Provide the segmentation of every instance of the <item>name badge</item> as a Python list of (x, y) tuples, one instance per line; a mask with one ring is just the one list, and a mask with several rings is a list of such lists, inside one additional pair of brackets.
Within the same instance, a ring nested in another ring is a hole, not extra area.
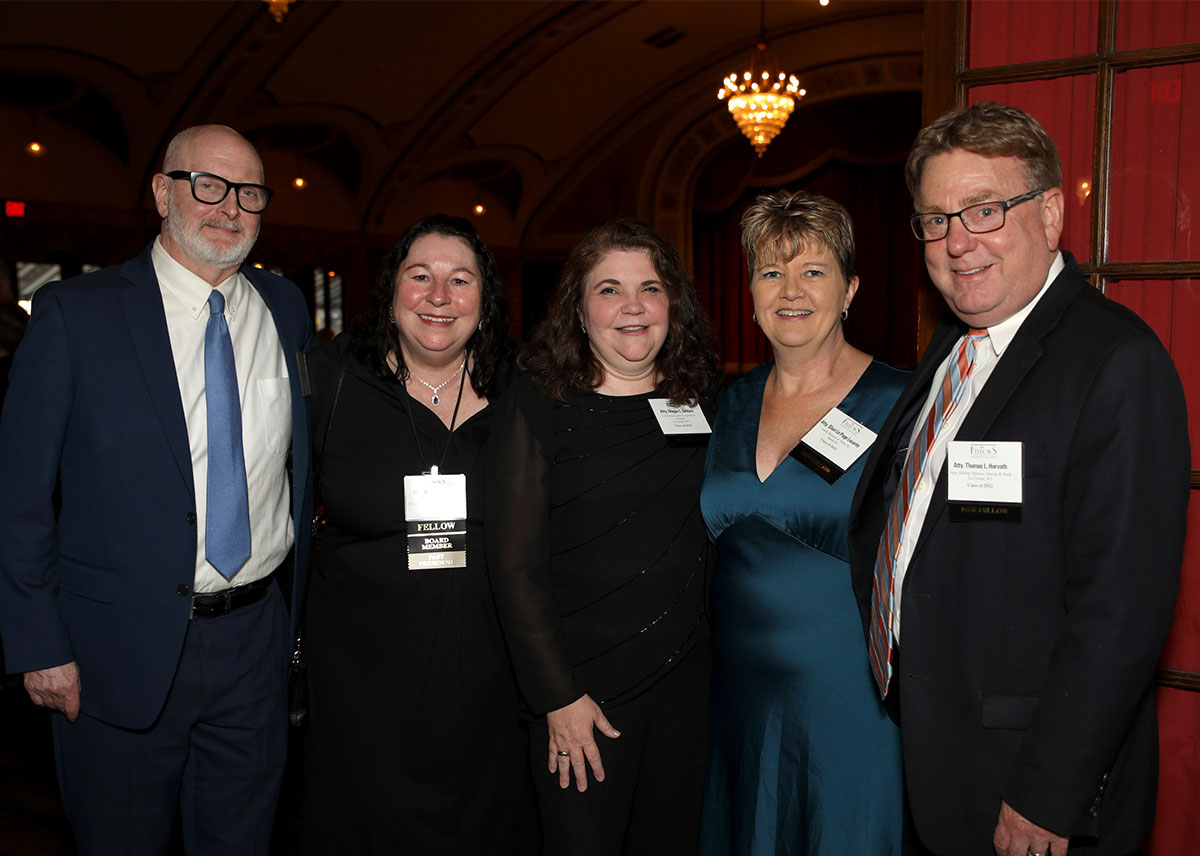
[(666, 398), (653, 398), (648, 401), (663, 433), (667, 435), (711, 434), (711, 429), (701, 408), (696, 404), (674, 405)]
[(803, 437), (790, 454), (830, 484), (835, 483), (872, 445), (878, 435), (866, 426), (834, 407)]
[(1018, 441), (993, 442), (989, 441), (951, 441), (947, 447), (947, 500), (950, 519), (954, 521), (993, 519), (1017, 522), (1021, 520), (1022, 492), (1022, 443)]
[(405, 516), (407, 527), (407, 558), (409, 571), (432, 569), (466, 568), (466, 483), (464, 474), (440, 474), (434, 465), (428, 474), (404, 476)]

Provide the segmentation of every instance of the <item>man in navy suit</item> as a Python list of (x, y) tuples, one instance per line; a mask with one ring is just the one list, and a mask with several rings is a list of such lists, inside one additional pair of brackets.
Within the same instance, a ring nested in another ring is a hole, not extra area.
[(160, 236), (138, 257), (122, 265), (45, 287), (37, 293), (28, 333), (15, 359), (0, 434), (0, 622), (8, 671), (23, 673), (31, 700), (50, 709), (60, 788), (80, 854), (165, 854), (178, 807), (188, 854), (267, 854), (286, 750), (286, 675), (291, 627), (280, 583), (290, 592), (292, 623), (303, 594), (310, 503), (308, 427), (296, 356), (314, 343), (301, 292), (285, 280), (244, 265), (270, 197), (260, 159), (251, 144), (227, 126), (202, 126), (185, 130), (172, 141), (151, 187), (163, 225)]
[(901, 727), (908, 801), (920, 843), (939, 856), (994, 853), (1006, 856), (1122, 855), (1135, 853), (1153, 821), (1158, 750), (1153, 693), (1154, 668), (1171, 622), (1181, 560), (1189, 485), (1189, 447), (1183, 393), (1170, 357), (1145, 323), (1089, 285), (1071, 255), (1058, 249), (1065, 209), (1059, 154), (1041, 125), (1024, 111), (989, 102), (947, 114), (919, 134), (905, 169), (917, 211), (911, 221), (933, 281), (953, 313), (943, 321), (875, 443), (852, 505), (850, 534), (853, 577), (878, 683)]

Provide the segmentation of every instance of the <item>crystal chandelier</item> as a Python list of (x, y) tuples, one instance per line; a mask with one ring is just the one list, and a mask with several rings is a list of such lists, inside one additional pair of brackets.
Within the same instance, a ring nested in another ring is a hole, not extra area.
[(806, 90), (800, 88), (798, 78), (781, 70), (766, 41), (765, 2), (760, 7), (760, 39), (751, 53), (747, 69), (740, 74), (734, 72), (727, 76), (717, 96), (719, 100), (727, 101), (729, 110), (739, 128), (755, 148), (760, 158), (770, 143), (783, 128), (794, 109), (795, 102), (806, 95)]
[(269, 6), (269, 11), (274, 17), (277, 23), (281, 23), (288, 10), (288, 6), (295, 0), (263, 0)]

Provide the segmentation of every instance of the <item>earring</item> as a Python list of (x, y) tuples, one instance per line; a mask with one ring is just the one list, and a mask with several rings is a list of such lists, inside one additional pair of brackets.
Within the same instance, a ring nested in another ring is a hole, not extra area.
[(758, 323), (756, 314), (752, 314), (752, 322), (757, 325)]
[(482, 330), (482, 320), (481, 318), (477, 325), (477, 330)]
[(587, 329), (585, 324), (581, 320), (580, 324), (582, 332), (586, 335), (587, 335)]
[(846, 321), (848, 318), (848, 308), (842, 311), (840, 316), (842, 321)]

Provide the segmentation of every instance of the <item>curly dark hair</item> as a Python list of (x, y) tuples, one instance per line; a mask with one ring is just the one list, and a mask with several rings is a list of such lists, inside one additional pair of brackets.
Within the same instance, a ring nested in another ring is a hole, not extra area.
[[(358, 320), (350, 345), (356, 359), (376, 376), (386, 379), (407, 379), (408, 370), (404, 363), (394, 319), (394, 304), (397, 276), (413, 244), (418, 238), (432, 234), (458, 238), (465, 242), (473, 251), (481, 278), (480, 327), (466, 343), (467, 354), (475, 356), (470, 375), (472, 387), (478, 395), (491, 398), (499, 393), (504, 374), (504, 366), (512, 360), (516, 348), (508, 332), (506, 301), (493, 256), (468, 219), (438, 213), (422, 219), (409, 228), (385, 258), (376, 285), (368, 296), (364, 313)], [(394, 359), (397, 367), (394, 372), (389, 365), (389, 358)]]
[(674, 403), (696, 403), (702, 394), (715, 388), (722, 377), (714, 345), (714, 327), (700, 306), (695, 288), (676, 251), (643, 220), (619, 219), (594, 227), (569, 253), (561, 277), (551, 297), (547, 315), (534, 331), (518, 362), (543, 397), (561, 401), (565, 392), (590, 393), (603, 382), (604, 370), (581, 327), (579, 316), (588, 276), (610, 251), (646, 251), (665, 289), (670, 305), (668, 332), (654, 363), (662, 379), (657, 390)]

